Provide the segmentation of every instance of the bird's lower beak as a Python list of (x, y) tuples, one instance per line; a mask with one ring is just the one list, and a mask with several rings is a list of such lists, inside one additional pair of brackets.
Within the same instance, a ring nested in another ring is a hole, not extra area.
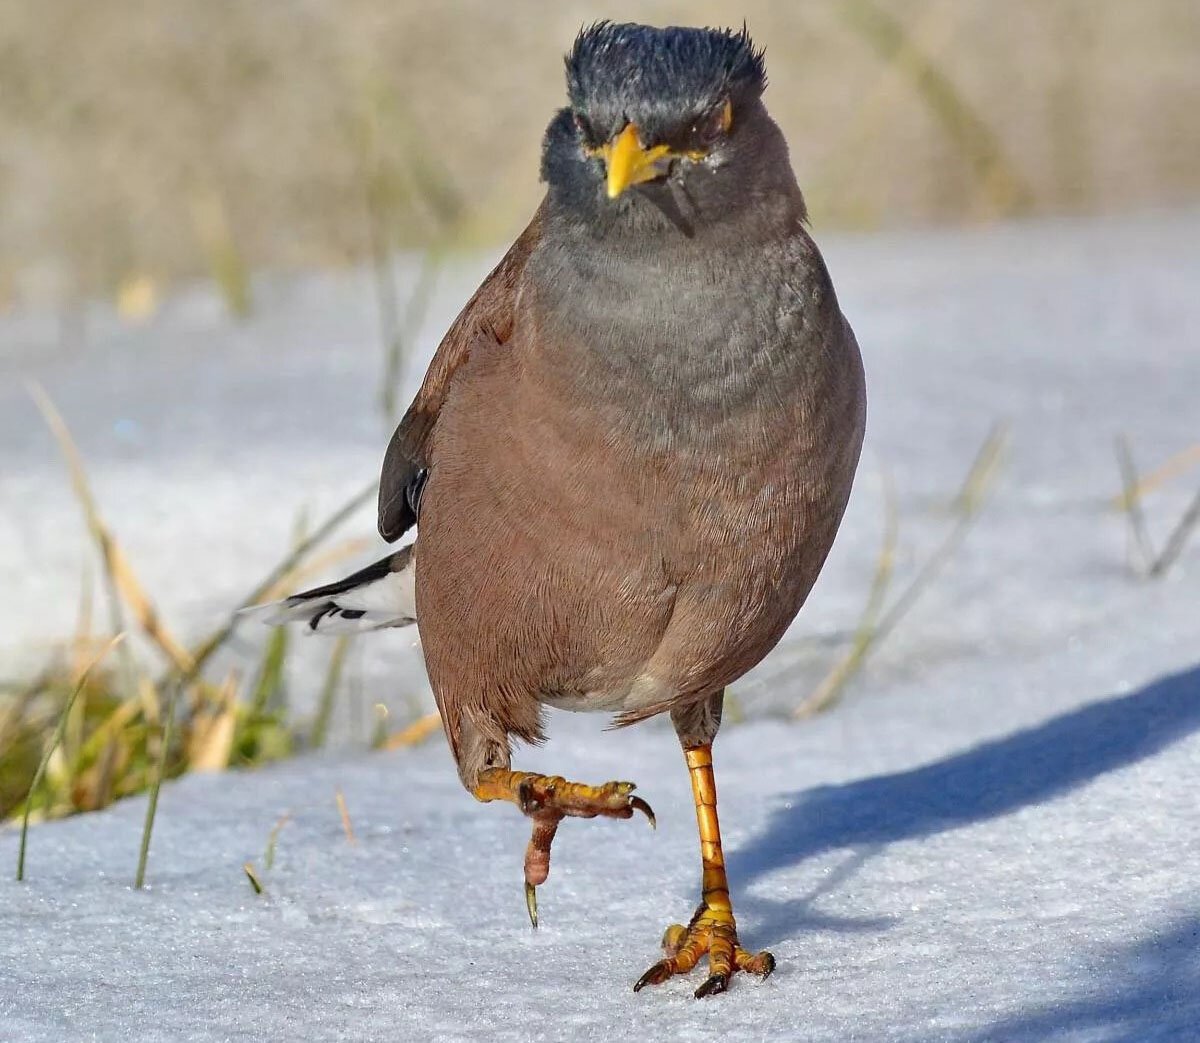
[(641, 143), (637, 126), (630, 123), (601, 150), (607, 169), (607, 194), (609, 199), (616, 199), (629, 187), (658, 177), (665, 173), (665, 165), (669, 160), (669, 148), (660, 144), (647, 149)]

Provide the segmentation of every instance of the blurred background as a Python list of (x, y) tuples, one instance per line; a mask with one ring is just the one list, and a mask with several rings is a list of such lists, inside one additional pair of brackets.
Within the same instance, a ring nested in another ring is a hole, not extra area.
[(309, 269), (355, 264), (382, 245), (502, 244), (518, 231), (540, 197), (536, 175), (541, 132), (563, 97), (562, 56), (581, 24), (602, 17), (665, 24), (747, 24), (768, 55), (770, 108), (785, 130), (816, 227), (865, 229), (936, 222), (976, 222), (1016, 215), (1128, 211), (1200, 199), (1200, 5), (1190, 0), (831, 0), (789, 4), (760, 2), (558, 2), (467, 0), (437, 4), (384, 0), (68, 0), (0, 0), (0, 308), (55, 307), (98, 296), (121, 297), (127, 311), (147, 310), (164, 287), (190, 277), (216, 277), (236, 311), (247, 307), (239, 269)]

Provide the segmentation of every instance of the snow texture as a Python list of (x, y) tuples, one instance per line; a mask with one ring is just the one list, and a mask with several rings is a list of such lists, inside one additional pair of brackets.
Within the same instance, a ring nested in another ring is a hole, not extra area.
[[(529, 830), (512, 807), (476, 804), (461, 790), (443, 744), (363, 756), (352, 712), (342, 721), (341, 751), (250, 774), (190, 777), (164, 789), (145, 893), (130, 890), (144, 801), (32, 829), (27, 883), (0, 882), (0, 1039), (7, 1041), (500, 1039), (939, 1041), (1139, 1041), (1200, 1039), (1200, 825), (1194, 784), (1200, 770), (1200, 545), (1193, 543), (1164, 580), (1139, 580), (1128, 567), (1124, 520), (1107, 502), (1119, 488), (1112, 438), (1125, 431), (1144, 469), (1200, 440), (1200, 214), (1178, 213), (1134, 219), (1046, 222), (983, 230), (824, 239), (830, 268), (865, 352), (870, 396), (868, 447), (845, 527), (811, 602), (777, 652), (742, 682), (715, 751), (729, 869), (745, 944), (774, 950), (780, 968), (767, 983), (736, 979), (728, 996), (694, 1002), (697, 975), (634, 995), (629, 986), (655, 958), (662, 927), (688, 916), (697, 898), (698, 854), (685, 770), (665, 721), (610, 734), (599, 719), (553, 713), (546, 747), (518, 752), (517, 765), (592, 780), (632, 778), (659, 815), (657, 833), (638, 820), (564, 823), (534, 934), (525, 920), (520, 861)], [(52, 323), (12, 316), (0, 328), (0, 648), (6, 673), (37, 661), (73, 621), (85, 549), (57, 456), (17, 378), (32, 374), (46, 386), (77, 434), (104, 510), (167, 618), (189, 634), (208, 629), (283, 550), (300, 504), (317, 517), (375, 474), (386, 436), (373, 403), (379, 362), (366, 276), (267, 280), (254, 321), (231, 329), (204, 290), (182, 295), (154, 322), (134, 331), (93, 310), (85, 347), (63, 347)], [(901, 587), (952, 524), (946, 508), (992, 423), (1010, 422), (1010, 449), (993, 496), (956, 557), (830, 713), (799, 725), (782, 719), (835, 659), (864, 602), (881, 540), (884, 466), (899, 490)], [(365, 701), (429, 700), (410, 632), (390, 631), (359, 641)], [(444, 277), (408, 386), (447, 320), (486, 265), (484, 257)], [(1146, 505), (1158, 543), (1200, 483), (1196, 470), (1155, 492)], [(310, 701), (328, 646), (312, 640), (295, 668), (292, 698)], [(286, 811), (273, 870), (262, 867), (268, 832)], [(345, 838), (333, 795), (343, 790), (358, 842)], [(0, 831), (0, 868), (15, 866), (17, 834)], [(256, 897), (241, 871), (255, 861), (266, 890)]]

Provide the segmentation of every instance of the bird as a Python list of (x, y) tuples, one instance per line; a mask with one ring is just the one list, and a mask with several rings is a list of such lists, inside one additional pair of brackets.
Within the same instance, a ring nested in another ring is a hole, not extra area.
[(814, 239), (783, 134), (764, 106), (765, 57), (746, 29), (647, 26), (603, 21), (582, 28), (565, 58), (567, 98), (544, 132), (540, 171), (545, 193), (529, 224), (451, 324), (386, 449), (379, 486), (378, 530), (388, 543), (417, 530), (406, 546), (343, 580), (297, 594), (262, 610), (269, 623), (301, 622), (320, 634), (416, 625), (435, 701), (462, 784), (477, 800), (511, 802), (532, 821), (524, 868), (529, 920), (538, 925), (537, 890), (549, 876), (551, 844), (563, 818), (655, 816), (628, 781), (592, 785), (514, 769), (513, 742), (542, 742), (544, 706), (610, 713), (619, 727), (667, 713), (677, 733), (692, 786), (701, 850), (701, 899), (690, 921), (666, 929), (662, 956), (635, 982), (635, 992), (708, 964), (697, 998), (725, 992), (737, 971), (768, 977), (776, 959), (741, 946), (724, 865), (712, 752), (727, 688), (768, 655), (797, 615), (826, 560), (850, 496), (865, 427), (865, 381), (859, 349)]

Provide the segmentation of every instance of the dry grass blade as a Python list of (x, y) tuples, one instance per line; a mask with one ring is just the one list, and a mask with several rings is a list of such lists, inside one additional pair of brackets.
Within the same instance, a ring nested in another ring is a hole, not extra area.
[(192, 656), (167, 630), (121, 549), (100, 514), (89, 484), (80, 454), (61, 415), (41, 387), (30, 382), (29, 391), (59, 445), (67, 465), (72, 485), (83, 512), (87, 526), (99, 550), (114, 598), (118, 596), (129, 606), (139, 627), (164, 653), (177, 669), (187, 672), (192, 666)]
[[(386, 419), (390, 422), (397, 420), (398, 412), (396, 394), (417, 333), (425, 322), (442, 265), (440, 249), (427, 249), (423, 254), (417, 277), (406, 301), (403, 318), (394, 318), (384, 326), (385, 352), (385, 363), (380, 386), (380, 407)], [(390, 274), (377, 276), (379, 281), (392, 276)]]
[[(1113, 498), (1112, 505), (1119, 509), (1128, 510), (1133, 503), (1172, 479), (1181, 475), (1200, 463), (1200, 443), (1189, 447), (1173, 455), (1156, 468), (1136, 478), (1131, 485), (1128, 481), (1124, 482), (1122, 492)], [(1121, 441), (1126, 441), (1126, 451), (1128, 451), (1127, 440), (1122, 436)], [(1123, 469), (1123, 479), (1127, 478)]]
[(957, 550), (984, 505), (1007, 441), (1007, 423), (997, 423), (986, 438), (969, 471), (963, 487), (954, 503), (963, 505), (955, 524), (943, 542), (930, 557), (914, 579), (892, 606), (882, 617), (876, 632), (876, 640), (882, 640), (896, 626)]
[(10, 700), (0, 711), (0, 751), (6, 746), (9, 734), (24, 714), (42, 686), (42, 682), (40, 678), (31, 683), (24, 684), (4, 682), (0, 690), (11, 696)]
[(71, 644), (71, 661), (75, 674), (79, 673), (94, 642), (93, 633), (93, 589), (91, 569), (85, 565), (80, 591), (80, 601), (75, 632)]
[(343, 830), (347, 839), (350, 844), (357, 844), (357, 838), (354, 832), (344, 795), (340, 788), (335, 791), (335, 799), (342, 825)]
[(372, 482), (353, 495), (307, 537), (299, 542), (238, 605), (230, 614), (225, 623), (203, 642), (195, 654), (192, 669), (183, 673), (183, 681), (190, 681), (199, 671), (212, 655), (222, 647), (236, 626), (239, 612), (246, 608), (261, 603), (270, 591), (302, 561), (307, 557), (311, 550), (322, 543), (375, 493), (376, 483)]
[(304, 561), (298, 563), (287, 573), (279, 578), (272, 588), (264, 593), (261, 600), (267, 602), (279, 599), (309, 584), (317, 575), (335, 565), (358, 556), (372, 545), (372, 541), (362, 537), (356, 537), (342, 542)]
[[(75, 635), (68, 645), (65, 668), (58, 659), (30, 685), (15, 686), (0, 708), (0, 814), (16, 813), (25, 799), (27, 814), (54, 816), (96, 809), (134, 793), (149, 792), (134, 884), (144, 887), (150, 845), (163, 780), (192, 770), (221, 771), (235, 761), (255, 765), (287, 756), (302, 744), (302, 732), (288, 714), (283, 685), (287, 635), (279, 630), (268, 645), (256, 685), (246, 702), (238, 697), (239, 680), (232, 676), (219, 686), (201, 677), (203, 665), (232, 632), (236, 613), (193, 654), (170, 635), (98, 511), (80, 455), (61, 417), (40, 387), (29, 390), (61, 448), (87, 527), (97, 547), (114, 623), (137, 623), (119, 632), (141, 630), (169, 660), (168, 670), (158, 685), (129, 652), (128, 642), (121, 644), (119, 668), (91, 672), (87, 686), (73, 691), (73, 679), (94, 648), (90, 584), (84, 585)], [(250, 602), (300, 569), (298, 565), (374, 492), (374, 482), (359, 491), (310, 536), (298, 544), (249, 597)], [(324, 700), (331, 707), (341, 667), (331, 677)], [(351, 545), (326, 554), (324, 563), (358, 549)], [(48, 762), (37, 768), (47, 743), (52, 752)]]
[(994, 425), (975, 457), (961, 488), (953, 502), (957, 508), (957, 520), (946, 536), (890, 607), (879, 616), (877, 622), (860, 626), (850, 650), (818, 686), (814, 693), (801, 703), (794, 713), (797, 718), (811, 716), (835, 703), (852, 677), (858, 672), (883, 640), (892, 632), (955, 554), (979, 514), (998, 468), (1007, 440), (1007, 424), (1001, 422)]
[(236, 734), (238, 677), (236, 673), (231, 673), (212, 698), (205, 700), (204, 712), (194, 713), (187, 737), (187, 761), (191, 771), (204, 772), (219, 772), (225, 770), (230, 764)]
[(1123, 509), (1127, 519), (1133, 549), (1137, 559), (1133, 566), (1135, 572), (1146, 578), (1158, 578), (1166, 574), (1182, 552), (1192, 532), (1200, 522), (1200, 492), (1192, 499), (1178, 522), (1169, 535), (1161, 553), (1154, 550), (1142, 504), (1144, 494), (1172, 476), (1185, 470), (1196, 447), (1175, 455), (1148, 476), (1139, 477), (1128, 439), (1123, 434), (1116, 439), (1115, 449), (1122, 482), (1122, 493), (1115, 500)]
[(918, 93), (972, 168), (992, 210), (999, 214), (1012, 214), (1029, 208), (1033, 198), (1032, 190), (1008, 159), (995, 133), (943, 72), (914, 45), (902, 23), (871, 0), (845, 0), (835, 8), (849, 27), (875, 51), (882, 60), (893, 64), (907, 75)]
[(952, 505), (954, 510), (962, 514), (973, 515), (981, 506), (988, 493), (997, 469), (1000, 465), (1008, 438), (1009, 426), (1006, 421), (997, 421), (991, 428), (975, 458)]
[(383, 702), (376, 702), (372, 708), (374, 719), (374, 725), (369, 744), (370, 748), (374, 750), (383, 749), (388, 737), (388, 724), (390, 716), (389, 708)]
[[(14, 731), (30, 707), (46, 687), (54, 672), (53, 664), (47, 666), (30, 682), (6, 682), (3, 686), (11, 696), (6, 709), (0, 716), (0, 751), (4, 750), (8, 743), (10, 732)], [(82, 673), (85, 663), (74, 672), (76, 676)]]
[(264, 892), (264, 888), (252, 863), (247, 862), (243, 864), (243, 871), (256, 895), (262, 895)]
[(206, 253), (211, 274), (219, 289), (231, 315), (238, 319), (248, 317), (252, 309), (249, 273), (233, 235), (232, 228), (224, 198), (214, 187), (195, 188), (189, 199), (190, 212), (194, 230)]
[(393, 421), (396, 411), (394, 376), (402, 367), (405, 347), (401, 329), (400, 311), (391, 243), (392, 203), (397, 191), (395, 171), (384, 157), (381, 140), (385, 135), (382, 125), (386, 100), (377, 85), (371, 85), (364, 92), (364, 109), (353, 123), (349, 137), (358, 162), (358, 172), (362, 186), (371, 268), (374, 281), (380, 335), (384, 352), (384, 372), (380, 387), (380, 404), (386, 420)]
[[(139, 698), (132, 698), (119, 704), (96, 728), (81, 751), (82, 759), (95, 757), (99, 752), (112, 746), (122, 732), (133, 723), (142, 709)], [(95, 799), (88, 805), (93, 808), (101, 807), (108, 802)]]
[(1139, 478), (1127, 436), (1119, 435), (1115, 441), (1115, 450), (1123, 488), (1121, 499), (1128, 522), (1133, 552), (1138, 559), (1134, 566), (1135, 572), (1144, 573), (1155, 559), (1142, 506), (1141, 495), (1138, 491)]
[(895, 489), (889, 472), (885, 468), (882, 472), (885, 518), (882, 543), (866, 604), (846, 655), (838, 661), (813, 692), (794, 710), (794, 718), (810, 717), (827, 709), (839, 700), (849, 680), (858, 672), (868, 655), (877, 633), (877, 621), (882, 610), (894, 570), (899, 531), (899, 518)]
[(420, 717), (405, 727), (387, 737), (382, 744), (382, 748), (388, 750), (417, 746), (425, 742), (441, 728), (441, 718), (438, 712), (431, 712)]
[[(364, 85), (361, 112), (351, 128), (350, 141), (356, 156), (365, 204), (369, 249), (375, 286), (384, 362), (380, 380), (379, 401), (385, 420), (394, 423), (398, 414), (397, 391), (417, 333), (424, 324), (442, 266), (444, 253), (456, 235), (466, 208), (447, 171), (435, 167), (399, 96), (381, 80)], [(431, 225), (430, 246), (422, 253), (416, 277), (401, 308), (392, 254), (401, 204), (408, 212), (423, 211)], [(400, 142), (399, 163), (390, 143)]]
[[(875, 205), (856, 197), (852, 188), (865, 151), (881, 134), (904, 95), (896, 89), (893, 64), (879, 66), (873, 84), (859, 91), (854, 115), (841, 127), (836, 148), (831, 149), (826, 160), (809, 177), (805, 195), (813, 212), (820, 212), (826, 205), (826, 199), (839, 208), (850, 208), (857, 224), (875, 226), (880, 217)], [(906, 25), (909, 39), (921, 41), (927, 61), (934, 62), (952, 42), (959, 0), (947, 0), (940, 4), (931, 4)]]
[(1165, 575), (1182, 551), (1189, 537), (1200, 521), (1200, 491), (1198, 491), (1169, 537), (1162, 552), (1152, 563), (1149, 569), (1149, 575), (1156, 578)]
[(44, 776), (52, 754), (61, 741), (71, 709), (93, 669), (115, 648), (124, 640), (125, 634), (118, 634), (87, 665), (79, 677), (59, 716), (59, 722), (52, 740), (45, 751), (32, 780), (25, 803), (20, 836), (16, 875), (17, 882), (23, 881), (26, 857), (28, 829), (32, 798)]

